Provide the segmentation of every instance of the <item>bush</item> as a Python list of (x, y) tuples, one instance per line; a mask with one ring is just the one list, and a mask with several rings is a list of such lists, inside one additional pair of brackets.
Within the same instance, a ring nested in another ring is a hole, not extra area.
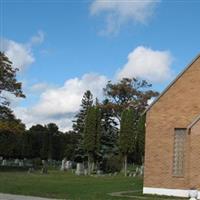
[(101, 169), (107, 173), (109, 173), (120, 172), (122, 168), (122, 160), (120, 156), (119, 155), (115, 155), (111, 157), (106, 160), (103, 161), (102, 166)]
[(14, 171), (12, 172), (19, 171), (28, 171), (29, 167), (25, 167), (11, 166), (0, 166), (0, 171), (3, 172), (8, 172), (6, 171), (10, 172)]
[(41, 167), (42, 166), (42, 162), (41, 158), (35, 158), (32, 160), (33, 166), (36, 170), (37, 169)]

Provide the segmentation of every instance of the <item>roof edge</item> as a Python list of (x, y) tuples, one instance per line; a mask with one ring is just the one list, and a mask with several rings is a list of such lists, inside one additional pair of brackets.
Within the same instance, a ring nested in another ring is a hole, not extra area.
[(187, 128), (188, 130), (192, 128), (200, 119), (200, 115), (198, 115), (189, 125)]
[(149, 111), (156, 102), (168, 91), (181, 76), (189, 69), (196, 60), (200, 57), (200, 53), (187, 65), (186, 66), (176, 77), (173, 81), (170, 82), (170, 83), (160, 94), (146, 109), (143, 113), (144, 114)]

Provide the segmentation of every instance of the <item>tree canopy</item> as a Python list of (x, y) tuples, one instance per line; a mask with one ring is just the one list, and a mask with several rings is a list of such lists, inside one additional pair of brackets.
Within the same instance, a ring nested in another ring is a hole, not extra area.
[(111, 81), (108, 82), (106, 86), (103, 90), (104, 90), (105, 97), (109, 100), (109, 102), (106, 106), (111, 109), (112, 109), (115, 116), (116, 117), (117, 117), (120, 122), (121, 118), (121, 115), (123, 110), (128, 108), (131, 107), (138, 113), (140, 113), (144, 111), (148, 104), (148, 99), (149, 101), (152, 97), (156, 97), (159, 93), (149, 89), (153, 86), (144, 80), (140, 80), (135, 78), (131, 79), (127, 78), (123, 78), (123, 79), (116, 83), (112, 83)]
[(16, 80), (16, 73), (18, 70), (17, 68), (13, 68), (12, 65), (12, 63), (4, 53), (0, 52), (0, 104), (5, 105), (9, 105), (9, 103), (8, 99), (4, 96), (3, 97), (3, 92), (8, 92), (16, 96), (17, 97), (25, 97), (25, 96), (22, 91), (22, 84)]

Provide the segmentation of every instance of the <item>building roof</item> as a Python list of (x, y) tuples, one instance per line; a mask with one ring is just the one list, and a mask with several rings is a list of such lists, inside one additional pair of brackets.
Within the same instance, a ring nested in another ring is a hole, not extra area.
[(176, 82), (192, 65), (199, 57), (200, 59), (200, 54), (198, 54), (192, 61), (192, 62), (187, 65), (181, 73), (179, 73), (177, 77), (164, 89), (162, 93), (160, 93), (160, 95), (148, 106), (144, 112), (144, 113), (148, 112), (155, 103), (169, 90)]
[(200, 119), (200, 115), (198, 116), (197, 116), (187, 128), (187, 129), (191, 129)]

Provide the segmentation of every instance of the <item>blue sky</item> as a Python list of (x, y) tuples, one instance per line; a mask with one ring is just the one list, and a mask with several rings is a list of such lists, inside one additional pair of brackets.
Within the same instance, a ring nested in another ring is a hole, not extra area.
[(102, 97), (101, 89), (108, 80), (116, 81), (125, 76), (133, 76), (149, 80), (157, 91), (161, 91), (200, 51), (200, 28), (199, 24), (200, 18), (200, 1), (149, 1), (91, 0), (86, 1), (48, 0), (32, 0), (28, 1), (16, 0), (0, 0), (0, 20), (1, 24), (0, 47), (20, 70), (17, 77), (23, 82), (23, 87), (27, 96), (26, 100), (17, 100), (9, 95), (12, 102), (12, 106), (17, 116), (21, 118), (26, 123), (28, 127), (35, 123), (47, 123), (51, 121), (56, 122), (62, 130), (70, 130), (72, 117), (78, 110), (82, 94), (87, 88), (91, 89), (95, 96)]

